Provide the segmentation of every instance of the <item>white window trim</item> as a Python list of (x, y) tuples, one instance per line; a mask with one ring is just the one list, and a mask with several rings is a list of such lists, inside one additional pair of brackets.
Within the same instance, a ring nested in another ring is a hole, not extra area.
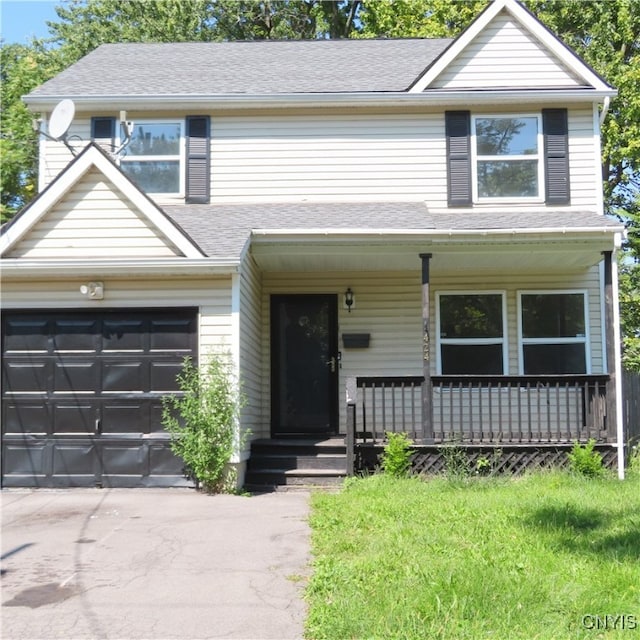
[[(473, 202), (477, 204), (490, 203), (522, 202), (531, 203), (545, 203), (544, 142), (542, 117), (542, 113), (491, 113), (485, 114), (479, 113), (471, 116), (471, 161), (472, 183), (472, 194)], [(537, 137), (538, 153), (534, 155), (509, 155), (479, 156), (477, 152), (476, 125), (476, 120), (492, 118), (536, 118), (538, 123), (537, 128)], [(485, 160), (507, 161), (526, 160), (537, 160), (538, 195), (529, 197), (480, 197), (478, 193), (478, 159)]]
[[(153, 196), (157, 198), (172, 198), (177, 197), (181, 198), (185, 197), (186, 181), (186, 126), (184, 118), (147, 118), (143, 119), (136, 119), (133, 125), (138, 125), (164, 123), (175, 123), (179, 125), (180, 129), (179, 153), (176, 155), (153, 155), (151, 156), (143, 155), (119, 157), (119, 164), (123, 163), (144, 162), (163, 162), (178, 161), (179, 165), (179, 192), (145, 192), (148, 196)], [(117, 138), (122, 136), (121, 128), (118, 127)], [(120, 139), (117, 142), (117, 148), (124, 141)]]
[[(591, 374), (592, 369), (591, 358), (591, 348), (589, 315), (589, 298), (587, 289), (544, 289), (542, 290), (519, 290), (517, 293), (517, 320), (518, 342), (518, 370), (520, 375), (525, 375), (524, 370), (524, 344), (583, 344), (585, 351), (585, 374)], [(583, 294), (583, 308), (584, 314), (585, 332), (584, 336), (555, 338), (523, 338), (522, 313), (522, 295), (560, 295), (562, 294)]]
[[(448, 290), (436, 292), (436, 375), (442, 375), (442, 367), (441, 346), (444, 344), (457, 344), (461, 345), (470, 344), (478, 345), (497, 344), (502, 344), (503, 373), (497, 375), (509, 375), (508, 360), (509, 347), (508, 346), (507, 303), (505, 290)], [(473, 339), (455, 338), (441, 338), (441, 323), (440, 300), (442, 296), (456, 296), (469, 295), (501, 295), (503, 335), (501, 339), (495, 338), (477, 338)]]

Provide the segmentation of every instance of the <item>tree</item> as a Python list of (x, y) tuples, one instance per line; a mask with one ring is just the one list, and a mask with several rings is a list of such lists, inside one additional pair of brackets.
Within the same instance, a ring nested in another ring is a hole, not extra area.
[(229, 40), (298, 39), (347, 37), (354, 27), (354, 18), (360, 0), (342, 0), (338, 2), (315, 0), (264, 0), (260, 2), (249, 0), (146, 0), (142, 2), (125, 2), (121, 0), (72, 0), (56, 9), (60, 21), (48, 23), (53, 41), (65, 50), (70, 63), (85, 55), (102, 43), (121, 42), (175, 42)]
[(0, 156), (2, 160), (0, 167), (1, 199), (0, 210), (2, 222), (6, 221), (19, 209), (30, 201), (37, 194), (37, 134), (33, 126), (34, 117), (22, 101), (21, 96), (29, 92), (61, 69), (61, 62), (54, 52), (50, 52), (37, 40), (30, 46), (16, 44), (0, 46), (0, 99), (2, 106), (2, 115), (0, 119)]
[(625, 369), (640, 372), (640, 269), (638, 263), (633, 263), (629, 261), (621, 261), (619, 275), (619, 297), (621, 320), (622, 348), (622, 359)]

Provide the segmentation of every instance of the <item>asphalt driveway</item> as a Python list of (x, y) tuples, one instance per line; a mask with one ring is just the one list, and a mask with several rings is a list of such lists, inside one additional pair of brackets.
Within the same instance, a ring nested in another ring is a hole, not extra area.
[(189, 640), (208, 639), (302, 639), (305, 610), (302, 595), (309, 566), (308, 492), (276, 493), (252, 496), (207, 496), (188, 489), (67, 489), (58, 491), (11, 490), (2, 492), (2, 596), (1, 637), (6, 640), (153, 639)]

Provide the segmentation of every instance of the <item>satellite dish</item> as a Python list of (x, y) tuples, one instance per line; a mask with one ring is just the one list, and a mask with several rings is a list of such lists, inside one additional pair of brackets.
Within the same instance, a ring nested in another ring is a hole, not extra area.
[(68, 99), (64, 99), (58, 103), (52, 112), (49, 123), (49, 134), (52, 139), (59, 140), (64, 138), (73, 120), (75, 113), (75, 106), (72, 100)]

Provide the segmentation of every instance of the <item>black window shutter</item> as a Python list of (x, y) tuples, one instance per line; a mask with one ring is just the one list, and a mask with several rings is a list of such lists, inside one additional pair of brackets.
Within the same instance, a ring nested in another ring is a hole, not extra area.
[(472, 204), (471, 160), (470, 139), (470, 111), (446, 111), (445, 116), (445, 127), (447, 159), (447, 175), (448, 205), (453, 206), (464, 206)]
[(570, 204), (569, 158), (568, 145), (568, 117), (566, 109), (542, 109), (544, 145), (545, 177), (546, 203), (551, 205)]
[(102, 147), (109, 151), (114, 151), (115, 145), (116, 119), (113, 117), (91, 117), (91, 136), (92, 140)]
[(206, 116), (187, 116), (186, 121), (186, 202), (204, 204), (208, 203), (210, 198), (210, 118)]

